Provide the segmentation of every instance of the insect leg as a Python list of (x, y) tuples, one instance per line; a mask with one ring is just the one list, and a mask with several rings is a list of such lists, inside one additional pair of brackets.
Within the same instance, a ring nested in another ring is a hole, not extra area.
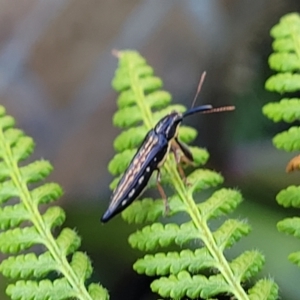
[(184, 154), (182, 158), (183, 158), (184, 162), (193, 166), (194, 166), (194, 159), (192, 154), (190, 150), (186, 144), (178, 140), (177, 136), (174, 140), (174, 142), (175, 142), (182, 152)]
[[(178, 141), (174, 139), (172, 142), (171, 147), (171, 151), (173, 152), (177, 166), (178, 171), (180, 175), (180, 176), (185, 184), (187, 180), (182, 167), (180, 163), (183, 161), (188, 160), (186, 161), (190, 162), (189, 158), (186, 158), (186, 157), (182, 150), (180, 146), (177, 142)], [(184, 155), (181, 154), (183, 153)]]
[(157, 176), (156, 181), (158, 190), (164, 202), (165, 210), (165, 215), (167, 215), (169, 213), (170, 209), (167, 197), (161, 184), (160, 185), (161, 177), (160, 169), (157, 169)]

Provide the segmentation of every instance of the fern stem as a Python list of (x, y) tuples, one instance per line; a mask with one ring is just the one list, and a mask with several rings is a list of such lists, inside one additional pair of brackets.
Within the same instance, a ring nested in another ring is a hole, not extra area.
[(48, 230), (39, 211), (32, 198), (26, 182), (22, 178), (22, 176), (16, 160), (14, 159), (11, 147), (6, 141), (5, 139), (3, 130), (0, 131), (1, 147), (3, 149), (5, 149), (5, 154), (3, 157), (4, 162), (11, 171), (10, 175), (11, 179), (15, 186), (19, 190), (20, 199), (24, 205), (27, 210), (31, 215), (31, 221), (39, 234), (44, 244), (60, 267), (60, 271), (67, 279), (70, 285), (74, 290), (77, 298), (81, 300), (92, 300), (92, 299), (83, 283), (79, 282), (77, 277), (71, 266), (67, 260), (66, 256), (62, 254), (57, 243), (50, 230)]
[[(232, 288), (232, 292), (238, 300), (249, 300), (248, 296), (242, 287), (239, 282), (237, 282), (231, 269), (223, 253), (218, 247), (215, 241), (212, 233), (208, 227), (206, 221), (202, 219), (200, 212), (191, 195), (189, 195), (178, 171), (175, 161), (168, 157), (168, 158), (164, 165), (164, 168), (171, 179), (174, 187), (176, 191), (186, 207), (186, 210), (190, 216), (194, 224), (201, 234), (201, 238), (211, 254), (219, 263), (219, 270), (227, 282)], [(139, 82), (139, 78), (135, 71), (135, 66), (131, 64), (130, 59), (128, 59), (130, 84), (135, 96), (136, 102), (142, 114), (144, 124), (148, 130), (152, 129), (154, 122), (152, 112), (145, 99), (144, 92)]]
[[(186, 210), (190, 216), (194, 224), (201, 234), (201, 238), (211, 254), (219, 263), (219, 270), (227, 282), (232, 288), (232, 292), (238, 300), (249, 300), (249, 297), (238, 281), (238, 283), (223, 253), (218, 247), (210, 230), (205, 220), (203, 220), (199, 210), (191, 195), (188, 194), (185, 184), (181, 178), (176, 165), (175, 160), (168, 158), (163, 167), (172, 181), (173, 186), (186, 207)], [(138, 75), (135, 71), (135, 67), (130, 65), (130, 59), (128, 63), (130, 67), (130, 73), (131, 87), (135, 95), (136, 102), (139, 107), (143, 117), (143, 121), (147, 129), (149, 130), (153, 128), (153, 117), (152, 112), (145, 100), (145, 96), (140, 84)]]
[(210, 253), (215, 259), (219, 264), (219, 269), (221, 273), (227, 282), (232, 288), (232, 292), (238, 300), (250, 300), (247, 294), (240, 284), (236, 279), (227, 261), (222, 252), (218, 247), (215, 241), (212, 233), (207, 225), (206, 221), (202, 217), (200, 212), (196, 204), (191, 195), (187, 192), (186, 187), (180, 176), (178, 171), (174, 160), (168, 160), (164, 166), (166, 170), (172, 181), (174, 187), (179, 196), (185, 205), (186, 209), (192, 220), (194, 224), (200, 233), (200, 238), (208, 249)]

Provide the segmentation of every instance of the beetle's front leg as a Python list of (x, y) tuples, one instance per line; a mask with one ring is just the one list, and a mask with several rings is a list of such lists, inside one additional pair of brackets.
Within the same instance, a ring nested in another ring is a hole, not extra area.
[(164, 202), (165, 210), (165, 215), (167, 215), (169, 213), (170, 209), (167, 197), (161, 184), (160, 185), (161, 177), (160, 169), (158, 167), (157, 172), (157, 176), (156, 181), (158, 190)]

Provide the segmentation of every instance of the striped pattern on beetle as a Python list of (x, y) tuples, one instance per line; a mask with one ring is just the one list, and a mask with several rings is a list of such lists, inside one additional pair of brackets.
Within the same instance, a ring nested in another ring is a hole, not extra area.
[(178, 140), (178, 131), (181, 123), (185, 117), (200, 112), (215, 112), (233, 110), (234, 106), (229, 106), (218, 108), (214, 108), (210, 105), (203, 105), (191, 109), (182, 114), (175, 111), (169, 114), (158, 121), (154, 128), (149, 131), (118, 184), (112, 195), (108, 209), (104, 214), (101, 219), (102, 222), (106, 222), (114, 216), (122, 211), (141, 195), (145, 189), (153, 172), (157, 170), (157, 181), (158, 189), (162, 197), (165, 201), (167, 200), (163, 190), (159, 182), (160, 173), (159, 169), (164, 163), (168, 154), (171, 150), (174, 154), (178, 164), (179, 162), (177, 151), (178, 149), (182, 152), (182, 156), (189, 162), (193, 162), (193, 158), (192, 154), (186, 145)]

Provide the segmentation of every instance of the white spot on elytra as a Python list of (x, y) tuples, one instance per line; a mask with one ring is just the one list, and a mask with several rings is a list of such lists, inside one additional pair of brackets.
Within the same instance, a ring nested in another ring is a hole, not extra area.
[(123, 207), (127, 202), (127, 199), (124, 199), (121, 204), (122, 204)]
[(135, 189), (132, 189), (129, 194), (129, 195), (127, 196), (132, 197), (135, 191)]
[(140, 184), (143, 182), (144, 178), (144, 176), (141, 176), (138, 181), (139, 185)]
[(150, 167), (147, 167), (146, 170), (148, 172), (150, 172)]
[(155, 157), (154, 160), (155, 163), (157, 161), (157, 157)]

